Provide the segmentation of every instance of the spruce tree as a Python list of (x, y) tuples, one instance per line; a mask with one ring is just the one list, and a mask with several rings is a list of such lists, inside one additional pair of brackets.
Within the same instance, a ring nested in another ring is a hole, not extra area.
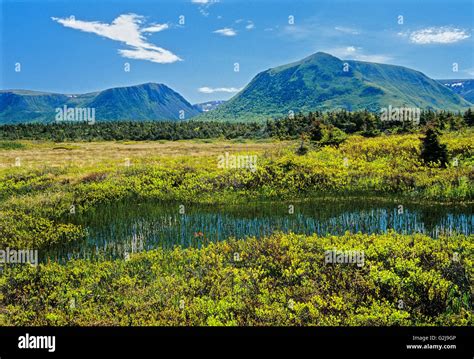
[(421, 157), (426, 164), (430, 165), (435, 164), (439, 164), (443, 168), (445, 168), (448, 161), (448, 156), (447, 149), (445, 144), (441, 144), (438, 137), (439, 133), (435, 128), (430, 126), (425, 132), (425, 136), (422, 138), (422, 142)]
[(308, 152), (308, 148), (305, 145), (305, 141), (306, 141), (308, 136), (304, 133), (301, 133), (300, 137), (301, 143), (300, 141), (300, 145), (296, 151), (297, 154), (300, 155), (304, 155)]
[(321, 122), (317, 120), (316, 120), (312, 122), (312, 123), (309, 130), (309, 134), (310, 140), (314, 142), (318, 142), (322, 140), (323, 134), (322, 129)]
[(474, 126), (474, 112), (473, 112), (470, 107), (468, 110), (464, 112), (464, 116), (463, 116), (465, 123), (469, 126)]

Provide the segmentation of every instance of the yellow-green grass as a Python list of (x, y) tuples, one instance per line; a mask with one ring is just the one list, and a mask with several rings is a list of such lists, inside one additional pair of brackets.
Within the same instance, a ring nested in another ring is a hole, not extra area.
[(291, 142), (285, 141), (247, 141), (243, 142), (227, 141), (213, 141), (207, 142), (195, 140), (183, 140), (181, 141), (147, 141), (139, 142), (129, 141), (53, 143), (54, 142), (18, 141), (24, 148), (8, 150), (0, 149), (0, 170), (12, 169), (15, 165), (16, 159), (19, 158), (21, 167), (32, 169), (36, 168), (69, 166), (74, 167), (92, 167), (106, 164), (119, 166), (124, 164), (127, 158), (133, 162), (138, 161), (142, 163), (153, 163), (161, 158), (188, 156), (195, 158), (202, 157), (216, 156), (226, 151), (261, 153), (268, 151), (272, 151), (286, 147)]

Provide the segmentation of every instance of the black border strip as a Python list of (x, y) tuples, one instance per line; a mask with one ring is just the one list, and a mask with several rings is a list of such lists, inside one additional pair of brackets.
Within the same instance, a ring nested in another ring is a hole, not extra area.
[[(394, 356), (404, 358), (418, 358), (422, 357), (437, 358), (474, 358), (474, 327), (33, 327), (0, 327), (0, 359), (21, 358), (63, 358), (81, 356), (88, 358), (98, 357), (125, 356), (140, 357), (147, 356), (156, 357), (181, 355), (186, 352), (194, 356), (199, 355), (224, 357), (229, 355), (246, 357), (258, 353), (267, 357), (274, 354), (282, 354), (287, 347), (291, 352), (291, 356), (320, 357), (323, 353), (338, 358), (346, 355), (350, 358)], [(56, 344), (55, 352), (51, 353), (46, 349), (18, 349), (19, 337), (26, 334), (39, 336), (54, 335)], [(419, 345), (456, 345), (456, 349), (407, 349), (407, 345)], [(427, 338), (426, 342), (414, 340), (414, 336)]]

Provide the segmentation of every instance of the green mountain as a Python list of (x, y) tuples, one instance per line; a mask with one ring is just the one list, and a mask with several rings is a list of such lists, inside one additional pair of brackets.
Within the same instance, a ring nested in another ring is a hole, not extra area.
[(69, 97), (61, 94), (45, 93), (32, 91), (16, 90), (10, 91), (0, 91), (0, 124), (7, 124), (42, 121), (47, 118), (54, 119), (55, 113), (55, 108), (60, 107), (69, 101)]
[(175, 121), (192, 118), (201, 112), (187, 101), (179, 94), (163, 84), (149, 83), (141, 85), (108, 89), (103, 91), (85, 94), (75, 95), (58, 94), (23, 90), (0, 90), (0, 124), (9, 124), (33, 122), (54, 122), (57, 108), (86, 108), (95, 109), (95, 121), (131, 120), (135, 121), (150, 120), (164, 120)]
[(447, 80), (437, 80), (441, 83), (446, 86), (459, 95), (468, 101), (474, 104), (474, 79), (449, 79)]
[(195, 118), (201, 120), (228, 121), (259, 121), (288, 115), (292, 110), (294, 113), (318, 110), (332, 110), (336, 109), (357, 110), (367, 109), (378, 113), (383, 107), (417, 107), (425, 109), (463, 110), (471, 104), (436, 81), (417, 71), (399, 66), (356, 61), (344, 61), (325, 53), (319, 52), (300, 61), (270, 69), (257, 74), (245, 88), (228, 101), (212, 111), (203, 114)]

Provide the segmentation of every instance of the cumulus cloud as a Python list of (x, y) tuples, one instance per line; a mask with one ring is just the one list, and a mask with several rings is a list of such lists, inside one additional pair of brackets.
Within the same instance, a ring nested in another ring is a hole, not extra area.
[(248, 30), (251, 30), (255, 28), (255, 26), (253, 22), (249, 20), (247, 23), (248, 24), (244, 27)]
[(238, 35), (237, 34), (237, 33), (234, 29), (230, 28), (224, 28), (216, 30), (215, 29), (214, 33), (224, 36), (230, 37)]
[(214, 88), (206, 87), (202, 87), (197, 90), (202, 93), (210, 94), (218, 92), (233, 93), (239, 92), (241, 89), (242, 88), (226, 87)]
[(470, 37), (470, 34), (465, 30), (460, 29), (451, 27), (432, 27), (410, 32), (409, 37), (410, 41), (415, 44), (448, 44), (455, 43)]
[(148, 42), (146, 38), (145, 34), (159, 32), (168, 29), (168, 24), (153, 24), (144, 28), (144, 17), (136, 14), (124, 14), (119, 16), (109, 24), (96, 21), (87, 21), (77, 20), (72, 16), (68, 18), (62, 18), (52, 17), (52, 20), (66, 27), (82, 31), (96, 34), (96, 35), (120, 42), (130, 47), (129, 49), (119, 49), (118, 52), (124, 57), (128, 58), (146, 60), (158, 63), (171, 63), (182, 60), (170, 51)]

